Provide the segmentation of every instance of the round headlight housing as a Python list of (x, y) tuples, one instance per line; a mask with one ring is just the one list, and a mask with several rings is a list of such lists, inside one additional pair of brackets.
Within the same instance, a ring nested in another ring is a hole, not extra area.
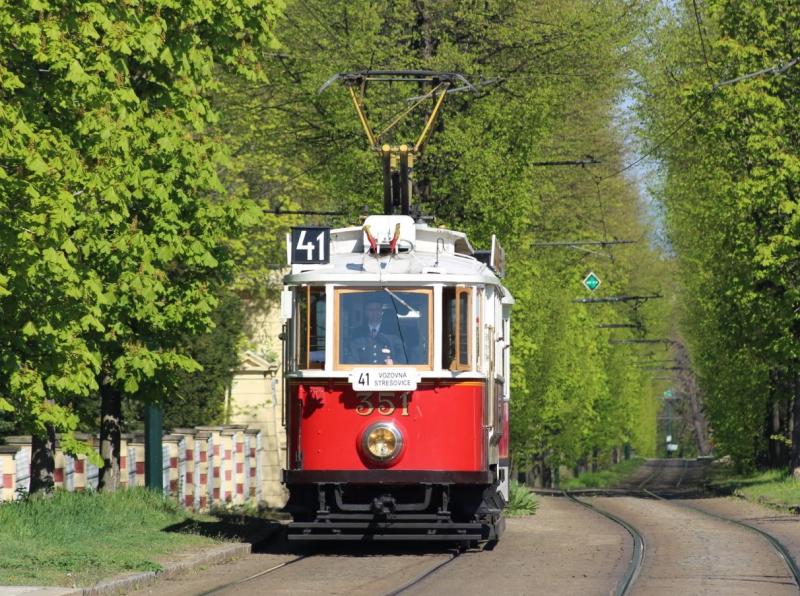
[(362, 449), (365, 455), (377, 462), (382, 463), (387, 463), (392, 461), (398, 457), (402, 449), (403, 443), (403, 438), (401, 433), (394, 424), (388, 423), (377, 423), (367, 428), (362, 435)]

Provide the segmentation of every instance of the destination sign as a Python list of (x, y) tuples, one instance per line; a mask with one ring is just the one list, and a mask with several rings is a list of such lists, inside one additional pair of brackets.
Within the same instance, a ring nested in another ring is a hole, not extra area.
[(370, 368), (357, 368), (350, 371), (349, 381), (355, 391), (411, 391), (416, 390), (418, 381), (417, 369), (396, 367), (386, 368), (372, 367)]

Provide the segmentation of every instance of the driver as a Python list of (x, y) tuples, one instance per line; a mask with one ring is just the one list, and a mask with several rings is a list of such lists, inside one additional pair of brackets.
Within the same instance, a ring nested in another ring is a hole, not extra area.
[(402, 343), (398, 337), (387, 332), (383, 323), (383, 304), (377, 301), (369, 301), (366, 306), (366, 323), (353, 331), (353, 339), (350, 346), (351, 361), (357, 364), (380, 364), (391, 365), (397, 363), (405, 363), (406, 359), (404, 353)]

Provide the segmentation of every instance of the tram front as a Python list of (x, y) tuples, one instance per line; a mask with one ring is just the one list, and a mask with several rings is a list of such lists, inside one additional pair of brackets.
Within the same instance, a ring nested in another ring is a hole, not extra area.
[(293, 540), (422, 539), (469, 541), (496, 538), (502, 529), (501, 511), (507, 495), (507, 454), (501, 453), (507, 431), (508, 320), (511, 298), (492, 267), (476, 259), (464, 233), (431, 228), (406, 216), (371, 216), (362, 227), (336, 229), (298, 228), (290, 239), (291, 273), (286, 277), (282, 308), (286, 323), (284, 363), (288, 463), (282, 476), (291, 496), (285, 509), (293, 515), (288, 537)]

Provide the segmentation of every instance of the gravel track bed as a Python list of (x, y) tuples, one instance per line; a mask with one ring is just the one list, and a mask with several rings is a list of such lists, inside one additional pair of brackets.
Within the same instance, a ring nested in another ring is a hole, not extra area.
[(631, 592), (635, 595), (715, 594), (740, 596), (763, 595), (797, 595), (797, 588), (787, 568), (766, 540), (747, 530), (669, 502), (627, 497), (594, 497), (587, 501), (632, 523), (645, 537), (646, 546), (644, 566)]

